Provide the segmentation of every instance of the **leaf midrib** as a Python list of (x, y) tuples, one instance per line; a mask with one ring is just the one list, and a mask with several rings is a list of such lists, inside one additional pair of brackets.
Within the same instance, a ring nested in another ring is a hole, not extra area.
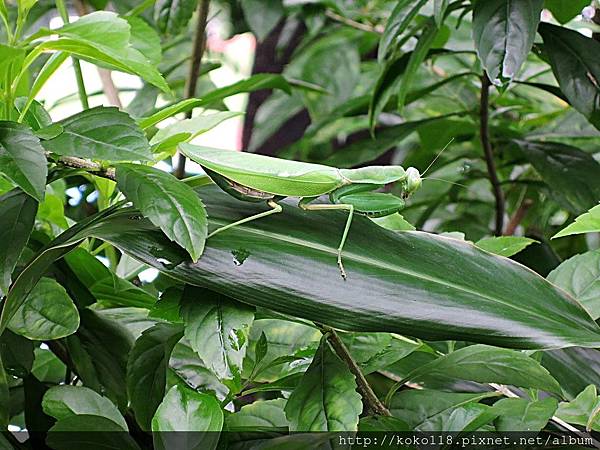
[[(379, 260), (362, 256), (352, 252), (344, 251), (343, 258), (368, 265), (406, 275), (419, 279), (432, 282), (440, 285), (450, 287), (458, 291), (484, 298), (494, 303), (499, 303), (520, 312), (543, 319), (543, 322), (553, 322), (561, 325), (565, 325), (553, 316), (545, 316), (540, 313), (529, 310), (506, 302), (502, 300), (443, 280), (408, 270), (395, 265), (382, 264)], [(337, 251), (332, 248), (316, 243), (266, 231), (267, 230), (256, 230), (242, 225), (237, 227), (249, 233), (272, 238), (281, 241), (309, 248), (331, 254), (337, 256)], [(210, 221), (224, 224), (228, 223), (226, 220), (214, 219)]]

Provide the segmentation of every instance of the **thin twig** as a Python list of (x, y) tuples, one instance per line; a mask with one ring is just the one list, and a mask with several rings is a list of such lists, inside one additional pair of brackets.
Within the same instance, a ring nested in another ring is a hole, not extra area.
[(497, 174), (493, 151), (490, 140), (489, 127), (489, 90), (491, 83), (485, 71), (481, 78), (480, 115), (480, 136), (485, 158), (489, 178), (492, 185), (496, 206), (495, 235), (498, 236), (502, 235), (504, 218), (505, 204), (504, 196), (499, 179)]
[(390, 412), (383, 404), (375, 394), (358, 365), (349, 352), (345, 345), (341, 340), (334, 329), (318, 324), (316, 324), (323, 334), (327, 336), (327, 339), (336, 353), (347, 365), (349, 369), (356, 379), (358, 392), (360, 393), (366, 406), (373, 414), (387, 416), (391, 416)]
[(106, 168), (95, 162), (81, 158), (68, 156), (60, 156), (57, 162), (62, 165), (68, 167), (80, 169), (84, 170), (94, 175), (116, 181), (115, 168)]
[(521, 204), (510, 220), (505, 229), (503, 234), (506, 236), (512, 236), (515, 232), (516, 229), (522, 221), (530, 208), (533, 204), (533, 199), (525, 199)]
[(103, 91), (106, 97), (110, 104), (119, 108), (122, 109), (123, 107), (122, 103), (119, 97), (119, 92), (114, 83), (112, 77), (112, 73), (110, 70), (98, 67), (97, 70), (101, 80), (103, 88)]
[[(206, 27), (209, 8), (210, 0), (201, 0), (198, 4), (198, 15), (193, 47), (193, 52), (190, 65), (190, 68), (186, 84), (185, 95), (185, 99), (193, 98), (196, 93), (197, 83), (201, 67), (201, 61), (206, 45)], [(186, 157), (180, 153), (174, 175), (180, 179), (184, 177), (185, 171)], [(187, 118), (191, 118), (192, 109), (185, 114)]]
[(331, 10), (326, 10), (325, 15), (331, 19), (344, 24), (353, 28), (363, 31), (380, 34), (384, 32), (383, 26), (366, 24), (359, 22), (353, 20), (342, 16), (338, 14)]

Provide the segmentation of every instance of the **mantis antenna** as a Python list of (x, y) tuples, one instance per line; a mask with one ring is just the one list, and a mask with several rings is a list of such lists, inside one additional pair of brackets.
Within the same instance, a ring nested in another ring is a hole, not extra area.
[(464, 188), (468, 188), (468, 186), (460, 183), (454, 182), (447, 180), (439, 178), (431, 177), (427, 177), (422, 179), (427, 179), (439, 181), (454, 185), (456, 185)]
[(454, 138), (453, 136), (450, 140), (443, 148), (435, 157), (425, 170), (421, 175), (422, 178), (438, 159), (442, 154), (449, 146), (454, 140)]

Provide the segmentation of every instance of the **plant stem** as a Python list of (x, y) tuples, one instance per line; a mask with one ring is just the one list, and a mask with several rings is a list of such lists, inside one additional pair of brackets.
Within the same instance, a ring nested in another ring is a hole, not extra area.
[(494, 158), (493, 151), (490, 140), (489, 127), (489, 90), (491, 83), (485, 71), (481, 78), (480, 113), (480, 136), (488, 173), (495, 199), (496, 218), (495, 223), (495, 235), (498, 236), (502, 235), (504, 218), (505, 204), (504, 196), (497, 173)]
[(521, 204), (507, 225), (504, 231), (504, 235), (509, 236), (513, 235), (516, 229), (522, 221), (526, 214), (533, 204), (533, 199), (525, 199)]
[[(73, 67), (75, 74), (78, 90), (79, 98), (83, 109), (89, 109), (89, 104), (88, 97), (86, 91), (80, 63), (78, 59), (72, 56)], [(56, 0), (56, 5), (64, 24), (69, 24), (69, 15), (64, 0)]]
[[(201, 61), (206, 44), (206, 27), (209, 8), (210, 0), (200, 0), (198, 4), (198, 15), (196, 28), (193, 47), (193, 52), (191, 60), (189, 72), (186, 85), (185, 94), (185, 99), (193, 98), (196, 92), (197, 82), (201, 67)], [(186, 157), (182, 154), (179, 155), (174, 175), (180, 179), (184, 177), (185, 173)], [(192, 109), (186, 113), (186, 117), (190, 118), (192, 114)]]
[(75, 74), (77, 82), (78, 92), (80, 101), (83, 109), (89, 109), (89, 103), (87, 94), (82, 73), (80, 62), (76, 57), (72, 57), (73, 67)]
[(349, 369), (356, 379), (358, 392), (361, 394), (364, 404), (373, 414), (387, 416), (392, 416), (389, 411), (379, 399), (374, 392), (365, 377), (360, 368), (349, 352), (347, 348), (334, 329), (320, 324), (316, 324), (320, 331), (324, 334), (336, 353), (347, 365)]
[(94, 175), (109, 179), (115, 181), (116, 179), (115, 172), (115, 168), (106, 168), (95, 162), (81, 158), (76, 157), (64, 156), (60, 156), (57, 162), (62, 165), (68, 167), (80, 169), (84, 170)]
[(325, 11), (325, 15), (331, 19), (353, 28), (363, 31), (380, 34), (382, 34), (385, 29), (381, 26), (366, 24), (359, 22), (353, 20), (342, 16), (338, 14), (333, 11), (329, 9)]

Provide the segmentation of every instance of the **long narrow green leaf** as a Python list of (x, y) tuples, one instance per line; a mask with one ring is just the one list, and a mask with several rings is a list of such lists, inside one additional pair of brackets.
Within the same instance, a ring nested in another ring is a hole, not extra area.
[[(186, 254), (146, 222), (132, 219), (132, 213), (125, 211), (107, 219), (92, 232), (98, 237), (107, 240), (131, 255), (179, 280), (210, 288), (243, 302), (353, 331), (387, 331), (435, 340), (446, 339), (463, 340), (513, 348), (556, 348), (572, 346), (596, 347), (600, 345), (600, 329), (578, 302), (530, 270), (506, 258), (488, 254), (469, 243), (421, 232), (390, 232), (359, 216), (354, 219), (344, 251), (344, 260), (349, 280), (343, 280), (335, 263), (336, 251), (347, 214), (332, 212), (304, 212), (284, 201), (283, 213), (233, 228), (210, 239), (204, 255), (195, 265), (186, 260)], [(265, 210), (264, 206), (240, 202), (213, 188), (204, 188), (198, 190), (211, 213), (210, 226), (217, 227)], [(242, 262), (235, 257), (241, 250), (247, 256)]]

